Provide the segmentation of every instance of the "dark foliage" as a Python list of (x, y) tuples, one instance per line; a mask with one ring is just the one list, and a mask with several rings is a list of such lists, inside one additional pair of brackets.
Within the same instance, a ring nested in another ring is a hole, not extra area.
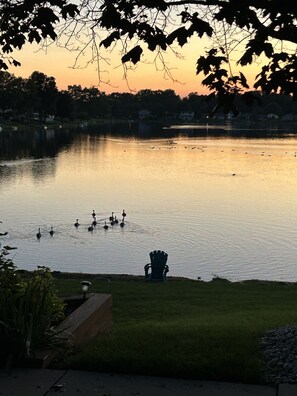
[[(265, 55), (267, 62), (256, 77), (254, 88), (260, 89), (264, 93), (282, 93), (297, 98), (297, 77), (296, 73), (297, 57), (293, 50), (291, 54), (284, 51), (282, 46), (276, 47), (272, 40), (290, 43), (295, 46), (297, 42), (297, 3), (292, 1), (283, 3), (278, 0), (244, 0), (240, 1), (234, 0), (221, 1), (217, 0), (178, 1), (170, 0), (151, 1), (143, 0), (129, 0), (125, 1), (111, 0), (100, 1), (100, 17), (95, 21), (98, 27), (108, 30), (109, 36), (100, 43), (108, 48), (116, 40), (136, 39), (137, 45), (133, 48), (128, 50), (122, 58), (123, 63), (131, 61), (135, 64), (139, 62), (146, 46), (150, 51), (162, 50), (166, 51), (170, 45), (176, 43), (181, 47), (187, 43), (190, 37), (195, 35), (201, 38), (204, 34), (212, 38), (214, 34), (214, 27), (221, 23), (230, 28), (245, 31), (245, 46), (237, 61), (239, 66), (251, 65), (258, 56)], [(214, 43), (214, 48), (198, 57), (196, 72), (204, 74), (205, 78), (202, 83), (213, 93), (218, 97), (218, 108), (222, 109), (227, 113), (233, 111), (236, 115), (235, 96), (239, 93), (249, 88), (246, 78), (241, 71), (234, 75), (230, 69), (229, 61), (228, 40), (234, 39), (226, 33), (220, 45)], [(254, 103), (250, 95), (242, 97), (246, 103)], [(211, 14), (211, 18), (204, 19), (207, 14)]]
[[(40, 42), (46, 38), (57, 39), (57, 24), (61, 19), (72, 18), (75, 22), (73, 35), (75, 39), (75, 26), (85, 26), (85, 30), (90, 37), (91, 32), (100, 29), (107, 32), (107, 36), (101, 40), (100, 47), (109, 48), (117, 42), (123, 43), (123, 52), (121, 58), (123, 64), (131, 62), (135, 65), (141, 60), (146, 51), (167, 51), (172, 45), (185, 46), (190, 38), (206, 36), (217, 39), (212, 41), (212, 48), (204, 54), (197, 54), (196, 74), (202, 73), (205, 77), (202, 83), (216, 96), (218, 107), (226, 113), (232, 111), (236, 115), (235, 97), (250, 88), (242, 71), (232, 72), (230, 59), (234, 57), (231, 43), (235, 41), (242, 50), (237, 52), (237, 64), (240, 68), (253, 63), (258, 57), (265, 55), (266, 62), (255, 79), (254, 87), (264, 93), (280, 93), (297, 98), (297, 77), (296, 73), (297, 58), (295, 49), (297, 41), (297, 1), (265, 0), (196, 0), (190, 1), (176, 0), (87, 0), (78, 3), (80, 8), (66, 0), (50, 0), (43, 2), (37, 0), (11, 1), (1, 1), (0, 10), (1, 25), (0, 40), (0, 69), (7, 70), (9, 65), (20, 65), (11, 55), (15, 49), (21, 49), (25, 43)], [(255, 101), (248, 95), (241, 95), (247, 105)]]
[[(77, 119), (86, 120), (90, 118), (96, 119), (115, 119), (138, 120), (140, 110), (146, 110), (149, 119), (177, 119), (181, 112), (192, 112), (195, 119), (202, 118), (217, 113), (221, 118), (223, 113), (227, 113), (230, 117), (230, 109), (235, 114), (240, 113), (241, 117), (247, 117), (254, 118), (273, 113), (280, 118), (285, 115), (291, 119), (296, 119), (297, 113), (297, 102), (290, 96), (282, 94), (274, 94), (264, 95), (254, 91), (246, 91), (242, 93), (236, 88), (235, 82), (245, 86), (245, 80), (242, 75), (240, 80), (230, 79), (226, 81), (217, 95), (199, 95), (193, 92), (183, 99), (170, 89), (164, 90), (156, 90), (144, 89), (134, 94), (125, 92), (116, 92), (108, 94), (95, 87), (83, 87), (79, 85), (70, 85), (67, 90), (59, 91), (56, 85), (55, 78), (47, 76), (43, 73), (35, 71), (26, 80), (4, 71), (0, 71), (0, 100), (1, 120), (7, 122), (11, 121), (45, 123), (48, 115), (54, 115), (56, 120), (60, 122)], [(228, 89), (233, 89), (233, 94), (225, 93), (224, 88), (228, 85)], [(38, 114), (38, 120), (32, 120), (33, 113)], [(221, 84), (214, 77), (213, 84)], [(221, 64), (214, 62), (214, 69)]]
[(30, 43), (35, 42), (39, 43), (46, 38), (56, 39), (56, 34), (55, 27), (61, 18), (64, 19), (75, 16), (77, 12), (77, 6), (65, 0), (49, 0), (45, 1), (33, 0), (16, 1), (18, 0), (10, 0), (8, 1), (1, 1), (0, 6), (0, 19), (1, 23), (0, 40), (0, 69), (7, 70), (9, 65), (20, 66), (19, 62), (11, 56), (12, 52), (16, 49), (21, 49), (28, 42)]

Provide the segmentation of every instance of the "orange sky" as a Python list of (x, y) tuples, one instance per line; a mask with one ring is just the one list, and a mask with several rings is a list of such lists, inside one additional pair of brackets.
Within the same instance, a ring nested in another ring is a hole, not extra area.
[[(68, 85), (79, 84), (84, 87), (96, 86), (101, 90), (107, 93), (114, 92), (126, 92), (130, 89), (135, 92), (144, 89), (160, 90), (172, 89), (182, 97), (187, 95), (191, 92), (197, 92), (200, 94), (208, 94), (207, 90), (201, 85), (202, 76), (196, 76), (195, 69), (195, 63), (200, 54), (204, 54), (204, 49), (207, 42), (198, 38), (191, 44), (186, 45), (181, 49), (179, 49), (183, 59), (179, 59), (167, 53), (166, 58), (169, 67), (176, 82), (164, 77), (163, 71), (157, 71), (155, 65), (142, 63), (137, 66), (134, 70), (129, 71), (128, 79), (129, 87), (127, 86), (127, 82), (124, 78), (124, 73), (121, 65), (119, 53), (115, 50), (110, 54), (105, 55), (110, 58), (110, 65), (102, 63), (101, 68), (104, 72), (101, 77), (106, 81), (110, 81), (110, 85), (102, 83), (98, 86), (99, 80), (96, 68), (96, 64), (90, 64), (86, 67), (73, 69), (76, 54), (65, 49), (52, 45), (44, 52), (36, 45), (28, 45), (20, 51), (14, 54), (17, 60), (22, 63), (22, 67), (12, 68), (9, 71), (17, 76), (27, 78), (35, 70), (45, 73), (46, 75), (55, 77), (59, 89), (67, 89)], [(148, 50), (146, 50), (142, 60), (152, 60), (153, 53)], [(88, 60), (88, 56), (81, 60), (81, 65), (85, 67), (84, 62)]]

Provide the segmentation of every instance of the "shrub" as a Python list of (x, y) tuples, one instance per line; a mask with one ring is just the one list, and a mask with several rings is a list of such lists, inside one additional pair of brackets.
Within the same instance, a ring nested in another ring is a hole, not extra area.
[(0, 358), (8, 367), (21, 360), (25, 357), (34, 356), (36, 349), (41, 347), (54, 348), (60, 348), (64, 343), (65, 339), (58, 333), (54, 329), (54, 325), (63, 319), (64, 315), (64, 304), (62, 300), (58, 298), (54, 291), (50, 269), (46, 267), (39, 267), (33, 273), (26, 276), (19, 273), (12, 260), (6, 257), (8, 253), (4, 248), (0, 252)]

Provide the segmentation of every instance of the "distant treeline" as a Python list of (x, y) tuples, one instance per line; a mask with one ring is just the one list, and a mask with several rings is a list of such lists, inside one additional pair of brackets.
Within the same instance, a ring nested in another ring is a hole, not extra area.
[[(215, 96), (200, 95), (195, 92), (190, 93), (187, 97), (182, 98), (171, 89), (163, 90), (141, 90), (136, 93), (115, 93), (107, 94), (95, 87), (84, 88), (79, 85), (70, 85), (67, 90), (58, 90), (54, 77), (49, 77), (38, 71), (33, 72), (29, 78), (25, 79), (3, 71), (0, 74), (0, 115), (3, 119), (27, 122), (34, 118), (44, 121), (49, 114), (60, 120), (85, 120), (90, 118), (107, 119), (127, 119), (134, 120), (139, 118), (139, 111), (145, 110), (146, 117), (153, 119), (168, 118), (178, 118), (181, 113), (193, 113), (195, 119), (199, 119), (210, 114), (216, 105), (216, 100)], [(241, 117), (250, 118), (256, 118), (260, 116), (275, 115), (279, 118), (296, 119), (297, 115), (297, 102), (288, 96), (275, 94), (265, 96), (255, 93), (261, 102), (255, 101), (253, 106), (249, 106), (238, 100), (237, 107)], [(220, 116), (219, 112), (215, 115)]]

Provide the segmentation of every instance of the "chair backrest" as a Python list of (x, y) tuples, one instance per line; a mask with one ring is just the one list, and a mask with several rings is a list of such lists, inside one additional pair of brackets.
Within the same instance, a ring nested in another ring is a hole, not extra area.
[(166, 262), (167, 264), (168, 254), (163, 251), (157, 250), (159, 251), (156, 251), (150, 252), (151, 268), (151, 277), (154, 278), (163, 278)]
[(153, 266), (155, 265), (160, 266), (165, 266), (167, 262), (168, 256), (168, 254), (163, 251), (157, 250), (156, 251), (150, 252), (150, 258), (152, 267)]

